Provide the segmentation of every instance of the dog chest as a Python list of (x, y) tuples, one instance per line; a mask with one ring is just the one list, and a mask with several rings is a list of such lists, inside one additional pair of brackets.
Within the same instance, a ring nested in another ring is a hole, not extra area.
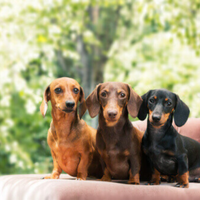
[(113, 178), (121, 178), (123, 179), (128, 177), (129, 164), (128, 161), (129, 154), (130, 154), (128, 150), (125, 150), (121, 151), (118, 149), (108, 149), (110, 150), (106, 150), (102, 151), (101, 156), (102, 156), (107, 167), (109, 171)]
[(150, 159), (153, 164), (154, 167), (162, 174), (169, 175), (173, 175), (177, 174), (177, 171), (178, 167), (176, 157), (174, 156), (172, 151), (164, 150), (161, 151), (161, 150), (153, 148), (149, 148), (148, 155)]
[(64, 171), (69, 174), (73, 176), (76, 176), (77, 172), (77, 168), (80, 161), (80, 154), (76, 151), (74, 151), (74, 148), (70, 148), (66, 146), (60, 145), (61, 146), (56, 146), (53, 151), (54, 151), (56, 159), (59, 165), (62, 169)]
[(120, 159), (118, 160), (123, 159), (121, 160), (126, 159), (127, 159), (127, 158), (130, 154), (129, 150), (127, 149), (121, 150), (117, 148), (113, 148), (115, 149), (104, 150), (101, 152), (102, 156), (107, 159), (113, 159), (111, 158), (116, 159)]

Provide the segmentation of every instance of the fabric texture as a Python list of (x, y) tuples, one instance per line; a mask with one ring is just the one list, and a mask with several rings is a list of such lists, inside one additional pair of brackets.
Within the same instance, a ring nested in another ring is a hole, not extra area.
[(190, 200), (188, 199), (196, 200), (200, 200), (200, 184), (196, 183), (190, 183), (190, 187), (188, 189), (178, 188), (173, 187), (176, 183), (163, 183), (157, 186), (148, 186), (143, 183), (140, 185), (129, 185), (125, 183), (107, 182), (103, 182), (94, 180), (80, 181), (75, 180), (75, 178), (65, 174), (62, 174), (60, 179), (55, 180), (41, 179), (44, 175), (12, 175), (4, 176), (0, 177), (0, 200), (66, 200), (70, 199), (83, 200), (130, 200), (137, 199), (146, 200), (144, 199), (153, 200), (157, 199), (162, 200)]
[[(200, 118), (189, 118), (185, 124), (181, 127), (177, 127), (173, 121), (173, 124), (174, 128), (182, 135), (189, 137), (199, 142), (200, 142)], [(147, 120), (143, 120), (145, 121), (138, 121), (132, 122), (133, 126), (142, 131), (145, 131), (147, 127)]]
[[(136, 199), (149, 200), (157, 200), (155, 199), (164, 200), (186, 200), (190, 199), (195, 200), (200, 200), (200, 183), (190, 183), (190, 187), (186, 189), (172, 187), (177, 183), (166, 183), (162, 182), (162, 184), (157, 186), (148, 186), (143, 182), (139, 185), (131, 185), (127, 184), (127, 181), (121, 181), (103, 182), (93, 179), (89, 179), (86, 181), (81, 181), (75, 180), (75, 177), (72, 177), (66, 174), (61, 174), (60, 179), (53, 180), (43, 179), (41, 178), (47, 175), (35, 175), (8, 175), (0, 177), (0, 200), (61, 200), (69, 199), (84, 200), (113, 200), (111, 199), (118, 200), (132, 200)], [(200, 142), (200, 119), (189, 119), (185, 125), (181, 127), (175, 127), (177, 131), (181, 134), (192, 138)], [(146, 127), (146, 121), (138, 121), (132, 123), (137, 128), (144, 131)]]

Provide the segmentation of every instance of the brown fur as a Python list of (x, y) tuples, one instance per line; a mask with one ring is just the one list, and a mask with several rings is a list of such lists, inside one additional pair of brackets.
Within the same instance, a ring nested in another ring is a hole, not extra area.
[(159, 185), (160, 183), (160, 179), (161, 175), (160, 175), (159, 171), (154, 168), (154, 172), (152, 176), (152, 178), (149, 184), (150, 184), (153, 185), (151, 184), (155, 185)]
[[(97, 132), (97, 147), (100, 154), (103, 159), (104, 174), (101, 180), (104, 181), (111, 181), (112, 178), (119, 179), (125, 179), (130, 178), (128, 183), (133, 184), (139, 184), (140, 175), (139, 175), (141, 164), (141, 144), (143, 133), (134, 127), (132, 125), (128, 118), (128, 112), (132, 117), (136, 117), (138, 113), (139, 108), (142, 102), (140, 96), (135, 93), (129, 85), (123, 83), (117, 82), (109, 82), (107, 83), (99, 84), (93, 92), (89, 96), (86, 101), (87, 106), (91, 117), (93, 117), (99, 114), (99, 126)], [(110, 113), (115, 113), (115, 116), (110, 116)]]
[[(52, 121), (48, 133), (47, 141), (50, 148), (53, 159), (53, 163), (54, 167), (51, 175), (45, 178), (55, 179), (59, 178), (60, 173), (61, 175), (62, 170), (72, 176), (76, 176), (78, 180), (86, 180), (87, 175), (92, 176), (101, 177), (102, 171), (99, 160), (99, 156), (96, 150), (96, 130), (89, 126), (82, 120), (80, 119), (85, 112), (86, 111), (86, 107), (83, 89), (80, 86), (74, 79), (68, 78), (60, 78), (53, 81), (47, 88), (44, 93), (43, 101), (40, 107), (41, 113), (45, 116), (47, 108), (47, 103), (50, 99), (52, 106), (52, 112), (51, 112), (53, 120)], [(74, 107), (69, 111), (66, 106), (66, 101), (70, 101), (69, 100), (75, 103)], [(62, 88), (62, 93), (56, 95), (55, 88)], [(76, 88), (80, 91), (76, 94), (72, 89)], [(79, 111), (79, 116), (77, 112), (78, 103), (80, 100)]]
[(176, 184), (180, 187), (187, 188), (189, 188), (189, 171), (181, 175), (177, 175), (178, 184)]

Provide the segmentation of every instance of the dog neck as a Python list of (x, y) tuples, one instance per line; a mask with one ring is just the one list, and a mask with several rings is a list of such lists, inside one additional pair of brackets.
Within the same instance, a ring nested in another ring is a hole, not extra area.
[(65, 112), (60, 110), (54, 106), (52, 106), (52, 110), (51, 114), (53, 119), (53, 124), (55, 128), (57, 137), (61, 138), (65, 137), (64, 138), (70, 134), (72, 128), (78, 123), (80, 119), (77, 113), (77, 110), (72, 112), (68, 113)]
[(171, 114), (165, 123), (165, 124), (159, 127), (153, 126), (151, 122), (150, 122), (148, 118), (147, 129), (148, 136), (152, 142), (156, 142), (163, 138), (168, 131), (172, 126), (172, 121), (173, 117), (172, 114)]

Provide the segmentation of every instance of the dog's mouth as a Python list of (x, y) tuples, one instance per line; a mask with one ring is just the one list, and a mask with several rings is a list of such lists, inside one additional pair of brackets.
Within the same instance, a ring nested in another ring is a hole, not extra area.
[(105, 118), (105, 123), (106, 121), (107, 126), (113, 126), (117, 124), (119, 120), (119, 118)]
[(151, 121), (151, 124), (155, 127), (160, 127), (164, 125), (164, 123)]
[(67, 112), (65, 113), (69, 113), (75, 110), (71, 109), (64, 109), (61, 111)]
[(105, 119), (106, 125), (110, 127), (115, 126), (117, 124), (118, 120), (114, 119)]
[(75, 110), (67, 108), (61, 109), (60, 107), (56, 107), (61, 111), (62, 111), (66, 113), (69, 113)]
[(119, 120), (115, 119), (109, 119), (111, 118), (107, 119), (105, 119), (109, 122), (117, 122)]

